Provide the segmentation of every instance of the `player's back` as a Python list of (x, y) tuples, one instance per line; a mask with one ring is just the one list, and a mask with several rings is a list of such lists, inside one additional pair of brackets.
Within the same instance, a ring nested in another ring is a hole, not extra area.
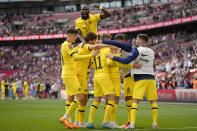
[(64, 78), (72, 75), (76, 75), (75, 66), (75, 60), (72, 56), (74, 52), (75, 53), (77, 51), (78, 47), (75, 47), (70, 43), (66, 41), (61, 45), (61, 55), (62, 71), (62, 78)]
[[(111, 79), (112, 78), (120, 78), (120, 68), (119, 67), (115, 65), (116, 66), (111, 65), (113, 66), (110, 66), (109, 71)], [(119, 49), (115, 48), (110, 48), (110, 51), (112, 55), (120, 57), (118, 56), (120, 56), (120, 52)], [(115, 63), (114, 60), (113, 62)]]
[[(90, 58), (85, 58), (87, 59), (80, 60), (76, 60), (76, 65), (75, 66), (77, 75), (78, 74), (87, 74), (89, 65), (90, 63)], [(79, 46), (78, 50), (78, 54), (81, 55), (86, 55), (91, 53), (91, 50), (90, 52), (88, 48), (89, 46), (89, 45), (82, 42)]]
[(99, 54), (91, 59), (93, 59), (95, 69), (94, 78), (101, 78), (108, 79), (110, 78), (109, 73), (109, 66), (107, 64), (107, 59), (106, 54), (110, 54), (110, 49), (108, 48), (105, 48), (101, 49)]

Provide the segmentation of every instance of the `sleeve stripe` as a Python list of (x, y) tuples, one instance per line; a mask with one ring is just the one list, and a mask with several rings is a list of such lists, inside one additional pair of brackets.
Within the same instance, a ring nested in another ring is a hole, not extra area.
[(69, 55), (71, 56), (76, 53), (78, 52), (74, 52)]

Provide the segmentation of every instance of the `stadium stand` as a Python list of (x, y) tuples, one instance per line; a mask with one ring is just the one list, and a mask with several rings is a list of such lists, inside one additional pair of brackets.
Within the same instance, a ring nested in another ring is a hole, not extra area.
[[(109, 10), (113, 16), (109, 18), (100, 22), (98, 26), (98, 30), (114, 29), (118, 29), (128, 27), (143, 25), (161, 22), (165, 21), (172, 20), (184, 17), (193, 16), (197, 15), (197, 5), (195, 1), (191, 0), (186, 0), (184, 1), (177, 1), (166, 3), (156, 3), (145, 5), (138, 5), (121, 8), (113, 8)], [(69, 27), (73, 27), (76, 18), (80, 17), (80, 12), (72, 12), (70, 13), (59, 13), (49, 14), (29, 15), (25, 15), (7, 14), (0, 18), (1, 23), (0, 24), (0, 36), (12, 36), (31, 35), (54, 34), (61, 34), (65, 33), (66, 29)], [(94, 14), (98, 11), (93, 11)]]

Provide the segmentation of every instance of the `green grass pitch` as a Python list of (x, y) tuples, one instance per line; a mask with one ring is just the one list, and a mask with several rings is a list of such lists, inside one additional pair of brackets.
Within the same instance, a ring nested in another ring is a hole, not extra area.
[[(67, 129), (62, 125), (58, 121), (60, 117), (64, 114), (64, 110), (65, 100), (12, 100), (0, 100), (0, 131), (60, 131), (71, 130), (71, 129)], [(158, 123), (161, 128), (155, 131), (164, 131), (164, 130), (168, 131), (172, 130), (183, 131), (197, 131), (197, 104), (191, 104), (169, 103), (159, 103), (159, 112)], [(150, 104), (146, 102), (142, 102), (139, 106), (139, 109), (136, 121), (136, 130), (151, 130), (152, 117)], [(120, 102), (118, 107), (117, 118), (117, 123), (122, 126), (127, 119), (127, 113), (124, 102)], [(93, 131), (102, 130), (107, 130), (101, 128), (100, 125), (102, 121), (103, 117), (103, 101), (97, 111), (94, 120), (95, 125), (98, 128)], [(90, 105), (92, 104), (92, 100), (90, 100), (86, 108), (86, 114), (85, 120), (87, 121), (89, 110)], [(91, 129), (72, 129), (73, 130), (89, 130)], [(116, 130), (125, 130), (123, 129), (113, 129)]]

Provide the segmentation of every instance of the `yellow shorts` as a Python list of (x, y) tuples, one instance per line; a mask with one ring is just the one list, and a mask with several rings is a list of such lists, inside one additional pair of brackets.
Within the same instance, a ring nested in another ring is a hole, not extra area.
[(94, 79), (94, 96), (100, 97), (111, 94), (115, 94), (114, 88), (112, 83), (110, 79)]
[(134, 79), (133, 76), (129, 76), (129, 77), (124, 78), (123, 85), (124, 92), (124, 96), (133, 96), (134, 83)]
[(147, 80), (140, 80), (135, 82), (134, 85), (133, 97), (134, 99), (138, 99), (143, 100), (144, 94), (146, 94), (147, 101), (148, 100), (156, 100), (158, 99), (157, 92), (156, 84), (155, 80), (149, 79), (145, 79)]
[(78, 79), (77, 76), (73, 76), (69, 78), (63, 78), (64, 84), (65, 82), (66, 91), (67, 95), (71, 96), (74, 95), (81, 93), (82, 93), (82, 90)]
[(120, 78), (111, 78), (112, 83), (114, 88), (115, 94), (115, 96), (120, 96), (121, 94), (121, 82)]
[(88, 94), (87, 80), (87, 76), (83, 74), (77, 74), (78, 79), (81, 86), (82, 92), (84, 94)]

